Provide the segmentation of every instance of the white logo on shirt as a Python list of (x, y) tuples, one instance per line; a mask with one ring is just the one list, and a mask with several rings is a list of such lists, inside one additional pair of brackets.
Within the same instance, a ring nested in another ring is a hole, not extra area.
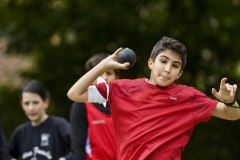
[(37, 155), (41, 155), (47, 158), (48, 159), (52, 159), (52, 155), (51, 155), (50, 151), (41, 150), (39, 147), (35, 146), (32, 151), (24, 152), (22, 156), (22, 159), (26, 159), (30, 157), (32, 157), (31, 160), (33, 160), (37, 159), (36, 157)]
[(94, 120), (93, 119), (92, 124), (105, 124), (107, 122), (104, 120)]
[(173, 97), (173, 96), (169, 98), (170, 100), (177, 101), (177, 97)]
[(46, 133), (42, 133), (44, 134), (41, 134), (41, 146), (48, 146), (49, 144), (49, 139), (50, 135)]

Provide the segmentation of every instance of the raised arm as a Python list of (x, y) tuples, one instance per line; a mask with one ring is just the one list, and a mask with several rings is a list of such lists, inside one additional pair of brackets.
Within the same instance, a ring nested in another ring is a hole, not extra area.
[(70, 89), (67, 94), (68, 98), (74, 101), (79, 102), (86, 102), (88, 99), (88, 87), (93, 84), (94, 81), (105, 72), (108, 70), (113, 69), (128, 69), (129, 63), (124, 63), (122, 64), (117, 62), (117, 57), (118, 53), (123, 49), (121, 48), (119, 48), (111, 55), (103, 60), (88, 72), (79, 79)]
[(238, 104), (235, 98), (235, 96), (237, 89), (237, 84), (231, 85), (228, 83), (226, 83), (227, 79), (228, 78), (223, 78), (220, 83), (220, 88), (218, 92), (213, 88), (212, 90), (212, 94), (220, 101), (217, 105), (212, 115), (217, 117), (220, 118), (228, 120), (235, 120), (240, 119), (240, 109)]

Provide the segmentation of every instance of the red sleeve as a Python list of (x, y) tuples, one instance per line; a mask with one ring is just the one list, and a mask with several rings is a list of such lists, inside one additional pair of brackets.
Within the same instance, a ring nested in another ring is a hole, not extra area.
[(196, 91), (195, 94), (193, 102), (194, 106), (194, 119), (198, 122), (206, 122), (210, 119), (213, 112), (218, 102), (217, 100), (214, 100), (210, 98), (203, 93), (199, 91)]
[(96, 87), (101, 95), (106, 99), (107, 99), (107, 88), (105, 83), (100, 83), (96, 85)]

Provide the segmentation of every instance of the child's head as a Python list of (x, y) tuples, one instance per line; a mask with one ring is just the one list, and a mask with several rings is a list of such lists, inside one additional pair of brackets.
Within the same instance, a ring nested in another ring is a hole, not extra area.
[[(89, 58), (87, 62), (85, 64), (85, 70), (88, 71), (90, 70), (94, 67), (104, 59), (108, 57), (109, 55), (110, 54), (103, 53), (100, 53), (96, 54)], [(121, 71), (117, 70), (109, 70), (107, 71), (102, 75), (101, 76), (107, 83), (118, 78), (119, 76), (119, 72)]]
[(181, 77), (184, 68), (186, 64), (187, 56), (187, 52), (185, 46), (178, 41), (174, 39), (166, 37), (164, 37), (159, 41), (157, 43), (153, 49), (148, 62), (148, 65), (151, 71), (150, 79), (150, 83), (163, 87), (166, 87), (171, 84), (175, 82), (175, 80), (176, 80)]
[(177, 40), (172, 38), (167, 37), (163, 37), (156, 43), (152, 50), (150, 57), (154, 62), (155, 60), (155, 59), (158, 55), (159, 54), (163, 51), (167, 49), (171, 50), (180, 56), (182, 63), (181, 69), (183, 70), (185, 68), (187, 61), (187, 51), (185, 46)]
[(42, 84), (42, 83), (36, 80), (31, 80), (26, 84), (22, 86), (21, 90), (20, 99), (22, 107), (26, 115), (32, 123), (32, 124), (36, 124), (36, 125), (40, 123), (45, 119), (46, 115), (46, 110), (49, 104), (49, 94)]

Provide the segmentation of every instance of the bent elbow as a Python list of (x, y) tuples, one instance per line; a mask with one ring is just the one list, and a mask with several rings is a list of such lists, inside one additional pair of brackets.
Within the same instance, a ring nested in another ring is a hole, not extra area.
[(67, 93), (67, 96), (70, 100), (75, 101), (76, 101), (77, 93), (76, 95), (76, 91), (75, 93), (74, 91), (70, 89)]
[(71, 100), (77, 102), (86, 102), (88, 98), (86, 93), (81, 94), (73, 92), (69, 90), (67, 94), (67, 97)]
[(67, 93), (67, 97), (71, 100), (73, 100), (73, 96), (71, 92), (69, 90)]

